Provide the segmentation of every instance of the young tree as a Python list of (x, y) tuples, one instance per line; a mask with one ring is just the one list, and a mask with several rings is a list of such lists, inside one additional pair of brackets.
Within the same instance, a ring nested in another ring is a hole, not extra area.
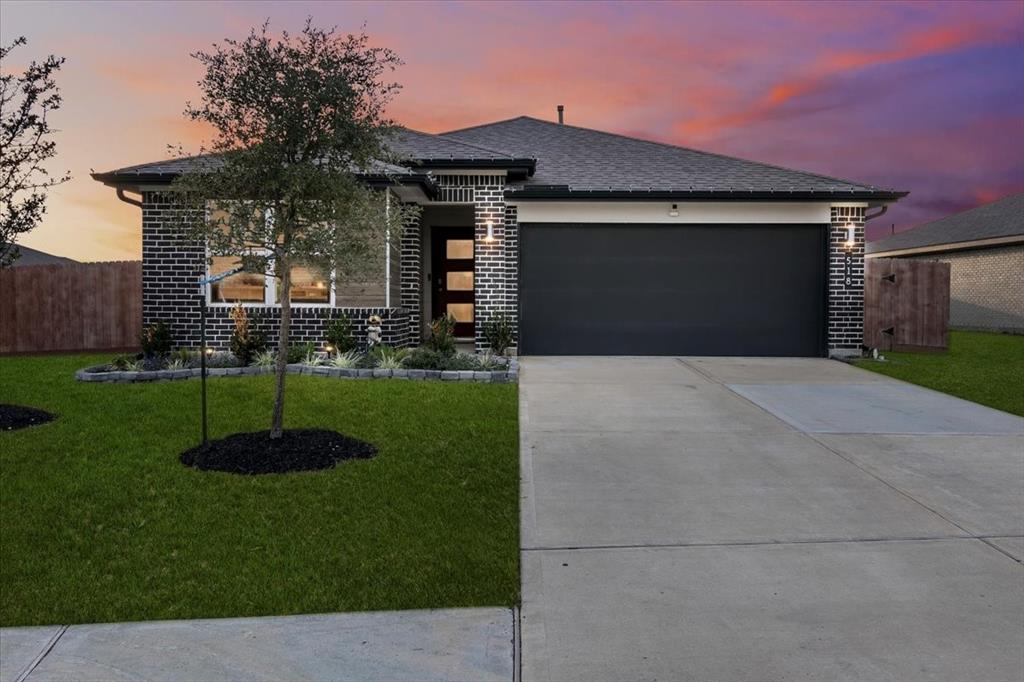
[(281, 306), (271, 438), (282, 436), (285, 383), (291, 316), (292, 267), (311, 267), (336, 279), (382, 276), (386, 243), (395, 243), (404, 225), (414, 217), (416, 209), (391, 200), (387, 190), (369, 188), (365, 176), (387, 174), (385, 139), (393, 127), (383, 110), (400, 86), (383, 80), (401, 62), (391, 50), (370, 46), (366, 34), (341, 36), (315, 27), (308, 19), (300, 35), (269, 36), (267, 23), (242, 41), (226, 40), (209, 51), (192, 54), (207, 68), (201, 82), (202, 104), (186, 106), (187, 117), (212, 125), (216, 138), (175, 183), (185, 237), (205, 241), (210, 255), (237, 257), (245, 271), (276, 277)]
[(18, 37), (8, 46), (0, 46), (0, 268), (10, 265), (19, 255), (15, 239), (36, 227), (45, 212), (46, 189), (71, 179), (68, 172), (58, 177), (51, 176), (43, 164), (57, 153), (48, 118), (49, 113), (60, 108), (62, 98), (53, 77), (66, 60), (50, 55), (41, 63), (31, 62), (22, 74), (17, 75), (7, 70), (6, 60), (14, 48), (27, 44), (25, 37)]

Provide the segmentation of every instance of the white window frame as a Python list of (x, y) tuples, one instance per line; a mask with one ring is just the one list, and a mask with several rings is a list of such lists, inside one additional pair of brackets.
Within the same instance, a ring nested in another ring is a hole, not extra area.
[[(212, 296), (213, 282), (207, 283), (205, 287), (206, 306), (213, 308), (232, 308), (240, 305), (244, 308), (258, 309), (263, 308), (280, 308), (282, 304), (277, 302), (277, 278), (275, 274), (275, 265), (271, 264), (271, 272), (263, 274), (265, 281), (263, 302), (249, 301), (230, 302), (214, 300)], [(291, 308), (331, 308), (336, 307), (336, 280), (335, 271), (331, 270), (330, 275), (329, 297), (327, 302), (291, 302)], [(210, 261), (211, 255), (208, 241), (204, 246), (204, 266), (207, 277), (214, 273), (210, 273)], [(265, 221), (270, 222), (273, 218), (271, 210), (267, 209), (265, 213)], [(265, 249), (254, 249), (253, 253), (261, 253), (265, 255), (270, 252)], [(209, 205), (206, 209), (208, 220), (210, 209)]]

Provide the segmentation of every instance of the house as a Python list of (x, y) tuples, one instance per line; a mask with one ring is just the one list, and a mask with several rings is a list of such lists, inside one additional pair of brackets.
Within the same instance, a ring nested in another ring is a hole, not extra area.
[(1024, 193), (1020, 193), (895, 234), (867, 245), (867, 258), (901, 258), (942, 261), (950, 264), (950, 326), (959, 328), (1024, 332)]
[[(366, 177), (366, 182), (385, 184), (398, 200), (421, 204), (421, 219), (393, 243), (379, 277), (368, 283), (337, 282), (308, 271), (295, 272), (293, 335), (320, 344), (327, 319), (345, 312), (361, 332), (371, 313), (384, 318), (384, 341), (397, 346), (419, 342), (430, 320), (446, 313), (455, 317), (457, 334), (485, 349), (484, 322), (502, 314), (516, 327), (520, 354), (553, 354), (815, 356), (858, 353), (862, 342), (864, 225), (869, 210), (896, 201), (907, 193), (675, 146), (525, 116), (438, 134), (402, 130), (390, 143), (402, 165)], [(166, 226), (175, 202), (165, 190), (188, 160), (139, 165), (93, 176), (142, 208), (144, 321), (166, 320), (178, 344), (198, 346), (197, 278), (208, 270), (203, 244), (185, 243)], [(240, 275), (206, 289), (216, 343), (225, 343), (231, 327), (229, 307), (240, 300), (271, 333), (278, 312), (272, 277)], [(220, 272), (234, 263), (214, 262), (209, 269)]]
[(19, 255), (10, 266), (15, 267), (19, 267), (39, 265), (64, 265), (78, 263), (72, 259), (58, 256), (24, 246), (18, 245)]

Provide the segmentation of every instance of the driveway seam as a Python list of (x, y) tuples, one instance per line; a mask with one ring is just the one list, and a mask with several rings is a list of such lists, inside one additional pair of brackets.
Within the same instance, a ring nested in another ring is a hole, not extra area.
[[(791, 424), (795, 431), (856, 468), (911, 501), (964, 532), (970, 537), (980, 539), (979, 534), (972, 532), (918, 499), (911, 494), (877, 475), (854, 460), (828, 444), (814, 435)], [(715, 379), (711, 380), (730, 391), (758, 409), (783, 423), (787, 422), (754, 401), (738, 392), (733, 390), (729, 385)], [(693, 367), (681, 358), (676, 358), (679, 362), (688, 367)], [(853, 435), (879, 435), (877, 434), (849, 434)], [(694, 367), (694, 371), (701, 371)]]
[(985, 540), (972, 535), (944, 535), (942, 536), (910, 536), (894, 538), (889, 537), (845, 538), (827, 538), (800, 540), (785, 540), (706, 542), (653, 543), (555, 546), (547, 546), (522, 548), (522, 552), (566, 551), (636, 549), (724, 547), (812, 545), (817, 544), (846, 544), (896, 542), (940, 541), (963, 540)]
[(41, 663), (45, 658), (53, 649), (69, 628), (69, 625), (61, 625), (57, 632), (53, 635), (41, 651), (15, 679), (14, 682), (24, 682)]

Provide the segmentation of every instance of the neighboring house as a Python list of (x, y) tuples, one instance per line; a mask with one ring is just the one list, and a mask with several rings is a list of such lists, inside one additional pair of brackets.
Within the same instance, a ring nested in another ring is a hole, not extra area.
[(950, 326), (960, 328), (1024, 332), (1024, 192), (913, 228), (867, 244), (867, 258), (904, 258), (941, 261), (950, 264)]
[[(375, 282), (331, 284), (330, 278), (300, 269), (295, 272), (293, 335), (321, 344), (326, 320), (345, 312), (362, 334), (369, 314), (382, 315), (386, 344), (418, 343), (430, 320), (446, 313), (457, 319), (457, 333), (484, 348), (484, 322), (504, 313), (516, 328), (520, 354), (656, 354), (818, 356), (859, 352), (862, 341), (864, 223), (867, 210), (898, 200), (903, 192), (527, 117), (521, 117), (435, 135), (404, 129), (390, 144), (403, 165), (365, 179), (387, 185), (398, 199), (423, 206), (420, 222), (406, 230)], [(93, 175), (107, 185), (142, 195), (144, 321), (166, 320), (179, 345), (198, 346), (198, 277), (208, 269), (203, 244), (184, 242), (167, 228), (167, 216), (176, 208), (165, 190), (188, 160), (147, 164)], [(205, 291), (213, 308), (211, 327), (219, 345), (225, 343), (231, 327), (229, 306), (241, 300), (273, 336), (278, 309), (273, 278), (240, 274)], [(227, 259), (214, 259), (213, 272), (231, 267)]]
[(50, 265), (73, 264), (78, 262), (71, 259), (50, 254), (42, 251), (19, 245), (19, 257), (12, 262), (12, 267), (18, 267), (40, 265)]

